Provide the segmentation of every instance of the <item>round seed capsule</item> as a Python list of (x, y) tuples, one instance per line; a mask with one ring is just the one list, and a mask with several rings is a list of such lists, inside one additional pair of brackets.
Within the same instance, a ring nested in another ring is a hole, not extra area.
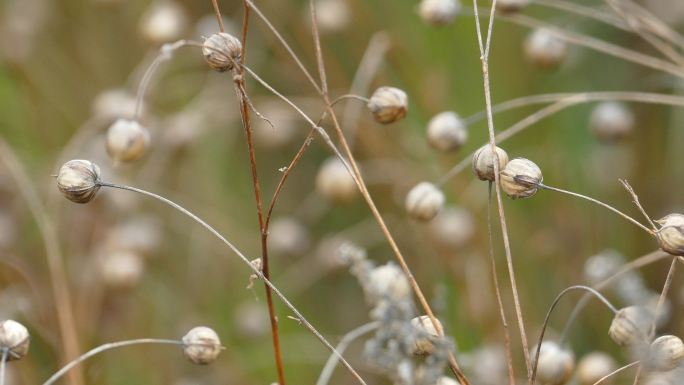
[(466, 142), (468, 135), (465, 125), (459, 116), (454, 112), (450, 111), (446, 111), (436, 115), (428, 122), (427, 131), (427, 139), (429, 144), (434, 148), (440, 151), (446, 152), (457, 151)]
[(287, 217), (273, 219), (269, 228), (269, 232), (268, 241), (271, 248), (275, 253), (292, 256), (300, 256), (306, 252), (310, 245), (310, 238), (308, 230), (298, 221), (293, 218)]
[(373, 115), (375, 120), (379, 123), (384, 124), (390, 124), (402, 119), (405, 117), (408, 109), (408, 95), (403, 91), (394, 87), (381, 87), (376, 90), (368, 101), (367, 106)]
[[(416, 340), (412, 353), (415, 355), (430, 355), (434, 350), (434, 346), (433, 341), (439, 338), (439, 334), (431, 320), (427, 315), (412, 318), (410, 322), (413, 327), (419, 331), (420, 336)], [(436, 320), (440, 328), (442, 328), (441, 321)]]
[(498, 11), (507, 14), (515, 13), (520, 12), (524, 8), (528, 6), (530, 2), (529, 0), (497, 0), (496, 6)]
[(539, 183), (541, 183), (543, 179), (541, 171), (537, 165), (528, 159), (522, 158), (515, 158), (508, 162), (503, 170), (500, 174), (500, 179), (502, 190), (510, 197), (514, 199), (531, 197), (537, 192)]
[(120, 250), (107, 253), (102, 257), (99, 268), (101, 277), (106, 285), (112, 288), (119, 289), (129, 289), (135, 287), (140, 281), (144, 272), (144, 262), (139, 254), (129, 251)]
[(176, 1), (162, 0), (155, 2), (141, 20), (140, 30), (144, 38), (153, 44), (161, 44), (171, 42), (179, 39), (182, 35), (187, 26), (187, 17), (183, 8)]
[(422, 221), (428, 221), (434, 218), (442, 208), (444, 206), (445, 200), (444, 194), (433, 184), (428, 182), (421, 182), (411, 189), (407, 195), (405, 202), (405, 208), (409, 215), (415, 219)]
[(203, 42), (202, 52), (206, 62), (214, 71), (223, 72), (233, 69), (235, 63), (239, 61), (242, 51), (242, 45), (240, 40), (234, 36), (224, 32), (220, 32), (212, 35)]
[(537, 66), (544, 69), (552, 69), (557, 67), (563, 60), (566, 56), (567, 52), (567, 47), (566, 42), (560, 39), (547, 28), (538, 28), (531, 32), (525, 41), (524, 48), (526, 55), (531, 62)]
[(610, 338), (619, 345), (625, 347), (630, 347), (644, 344), (649, 340), (650, 330), (653, 323), (653, 316), (646, 308), (639, 306), (631, 306), (620, 309), (613, 319), (608, 332)]
[(633, 113), (622, 103), (616, 102), (604, 102), (595, 107), (590, 116), (589, 124), (592, 132), (599, 141), (606, 143), (612, 143), (625, 138), (634, 130), (635, 120)]
[[(317, 0), (316, 9), (316, 19), (318, 27), (321, 32), (331, 33), (343, 30), (349, 26), (352, 20), (352, 10), (351, 10), (347, 0)], [(308, 8), (304, 14), (306, 22), (311, 23), (311, 16)]]
[[(555, 342), (547, 341), (542, 343), (539, 355), (537, 370), (537, 378), (541, 384), (550, 385), (561, 385), (567, 382), (573, 373), (575, 362), (574, 354), (570, 351), (562, 348)], [(533, 354), (536, 354), (536, 349), (533, 349)]]
[(148, 130), (135, 120), (119, 119), (108, 128), (106, 142), (106, 149), (111, 158), (116, 162), (131, 162), (141, 158), (145, 153), (149, 145), (150, 137)]
[(92, 200), (95, 196), (100, 187), (100, 168), (95, 164), (86, 160), (71, 160), (61, 167), (57, 176), (57, 186), (61, 193), (69, 200), (76, 203), (86, 203)]
[(670, 214), (656, 221), (661, 227), (657, 232), (657, 236), (659, 244), (662, 250), (673, 255), (680, 256), (684, 256), (684, 215), (675, 213), (674, 214)]
[[(494, 166), (495, 156), (489, 144), (487, 144), (476, 151), (473, 156), (472, 161), (472, 168), (474, 173), (480, 180), (487, 181), (495, 181)], [(495, 150), (498, 157), (498, 170), (503, 170), (508, 161), (508, 155), (504, 150), (497, 146)]]
[(358, 192), (356, 184), (352, 176), (339, 158), (332, 157), (327, 159), (322, 165), (317, 174), (316, 179), (316, 189), (322, 196), (331, 201), (337, 203), (346, 203), (351, 201), (358, 196)]
[(22, 359), (28, 353), (30, 342), (30, 336), (27, 329), (21, 324), (12, 320), (5, 320), (0, 323), (0, 350), (8, 349), (7, 361)]
[(192, 362), (199, 365), (206, 365), (215, 361), (221, 352), (222, 348), (220, 340), (216, 332), (210, 328), (201, 326), (192, 329), (182, 338), (184, 355)]
[(431, 230), (437, 240), (444, 245), (453, 248), (458, 248), (462, 247), (472, 238), (475, 233), (475, 222), (472, 215), (468, 210), (458, 207), (447, 207), (438, 214), (430, 224)]
[(369, 283), (366, 288), (368, 296), (373, 299), (388, 297), (396, 299), (403, 299), (409, 297), (411, 293), (411, 287), (407, 278), (403, 271), (392, 262), (388, 263), (372, 269), (369, 275)]
[[(608, 354), (601, 352), (592, 352), (583, 357), (578, 364), (576, 374), (580, 385), (592, 385), (605, 376), (613, 372), (617, 367), (615, 360)], [(610, 384), (606, 381), (606, 385)]]
[(422, 0), (419, 6), (418, 11), (419, 15), (425, 22), (434, 26), (441, 26), (449, 24), (453, 21), (461, 7), (460, 4), (457, 0)]
[(649, 363), (652, 368), (657, 371), (669, 371), (678, 367), (684, 360), (684, 344), (680, 338), (672, 335), (666, 335), (660, 337), (653, 341), (650, 347)]

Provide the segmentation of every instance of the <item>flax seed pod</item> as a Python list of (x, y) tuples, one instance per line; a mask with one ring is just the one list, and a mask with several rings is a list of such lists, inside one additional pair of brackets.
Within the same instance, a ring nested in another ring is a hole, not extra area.
[(524, 49), (528, 60), (537, 66), (543, 69), (551, 69), (555, 68), (564, 60), (567, 55), (567, 46), (566, 42), (560, 39), (547, 28), (537, 28), (529, 34), (524, 43)]
[(218, 72), (224, 72), (233, 69), (235, 63), (239, 61), (242, 51), (242, 45), (240, 40), (234, 36), (224, 32), (220, 32), (212, 35), (203, 42), (202, 52), (209, 67)]
[[(332, 33), (342, 31), (350, 25), (352, 18), (352, 12), (348, 3), (348, 0), (317, 0), (316, 5), (316, 19), (319, 30), (325, 33)], [(304, 16), (307, 23), (311, 23), (311, 16), (309, 10), (307, 9)]]
[(141, 256), (135, 252), (124, 250), (118, 250), (109, 252), (102, 256), (99, 267), (101, 277), (104, 283), (109, 287), (115, 289), (130, 289), (138, 285), (144, 273), (144, 262)]
[(137, 102), (135, 95), (124, 89), (110, 89), (100, 92), (95, 98), (92, 105), (92, 110), (94, 115), (101, 117), (111, 122), (119, 118), (130, 118), (134, 116)]
[[(480, 180), (487, 181), (494, 181), (495, 179), (494, 168), (495, 156), (489, 144), (487, 144), (476, 151), (473, 156), (472, 161), (472, 169), (475, 174)], [(495, 149), (496, 154), (498, 158), (499, 171), (503, 170), (508, 161), (508, 155), (504, 150), (497, 146)]]
[[(556, 342), (546, 341), (541, 344), (537, 368), (537, 377), (540, 383), (544, 385), (563, 385), (569, 380), (572, 375), (575, 365), (574, 354), (570, 351), (561, 347)], [(532, 352), (536, 355), (536, 347)]]
[(431, 231), (439, 242), (444, 245), (455, 249), (463, 247), (473, 236), (475, 232), (475, 222), (470, 212), (463, 208), (451, 206), (453, 207), (447, 207), (438, 214), (430, 223)]
[(368, 282), (366, 289), (366, 293), (370, 299), (380, 299), (386, 297), (397, 299), (404, 299), (410, 296), (411, 292), (411, 287), (407, 278), (403, 271), (391, 261), (386, 264), (376, 267), (372, 269), (369, 275)]
[(684, 256), (684, 215), (675, 213), (674, 214), (670, 214), (656, 221), (661, 227), (657, 232), (658, 241), (661, 249), (675, 256)]
[(497, 0), (496, 6), (497, 10), (505, 14), (510, 14), (519, 12), (523, 9), (529, 5), (530, 0)]
[(413, 218), (420, 221), (430, 221), (437, 215), (444, 205), (445, 201), (444, 195), (434, 184), (427, 182), (421, 182), (412, 188), (406, 196), (405, 207), (408, 214)]
[(408, 109), (408, 97), (406, 93), (398, 88), (385, 86), (379, 88), (373, 93), (368, 102), (367, 106), (373, 115), (375, 120), (379, 123), (384, 124), (390, 124), (402, 119), (405, 117)]
[(650, 367), (657, 371), (669, 371), (678, 367), (684, 360), (684, 344), (680, 338), (672, 335), (665, 335), (658, 338), (651, 343), (649, 354), (649, 361)]
[(206, 365), (215, 361), (218, 357), (222, 349), (220, 340), (216, 332), (210, 328), (201, 326), (192, 329), (182, 338), (183, 346), (183, 352), (187, 359), (196, 364), (201, 365)]
[(427, 129), (427, 139), (429, 144), (434, 148), (443, 152), (450, 152), (455, 151), (461, 148), (468, 138), (468, 133), (465, 125), (461, 118), (454, 112), (450, 111), (446, 111), (436, 115), (428, 122)]
[(181, 38), (187, 26), (187, 17), (185, 12), (181, 5), (175, 1), (165, 0), (160, 0), (155, 2), (141, 20), (140, 29), (143, 36), (152, 44), (159, 45), (177, 40)]
[(452, 23), (461, 7), (460, 3), (456, 0), (422, 0), (418, 8), (418, 12), (423, 21), (434, 26), (441, 26)]
[(608, 333), (612, 340), (622, 347), (634, 347), (643, 345), (649, 340), (650, 330), (653, 323), (653, 316), (647, 309), (641, 306), (631, 306), (620, 309), (614, 317), (610, 326)]
[[(580, 385), (592, 385), (605, 376), (613, 372), (617, 367), (615, 360), (608, 354), (601, 352), (592, 352), (583, 357), (578, 364), (576, 374)], [(606, 379), (605, 384), (606, 385), (610, 384), (610, 379)]]
[(293, 218), (289, 217), (275, 218), (269, 226), (269, 232), (268, 241), (272, 249), (276, 254), (294, 256), (302, 256), (308, 249), (310, 245), (310, 238), (308, 230), (300, 222)]
[(358, 196), (358, 192), (356, 184), (352, 176), (342, 162), (342, 161), (335, 157), (331, 157), (324, 161), (317, 174), (316, 179), (316, 189), (319, 194), (328, 200), (335, 203), (347, 203), (353, 200)]
[(86, 160), (71, 160), (64, 164), (60, 169), (56, 179), (58, 188), (66, 198), (75, 203), (86, 203), (92, 200), (95, 196), (100, 187), (100, 168), (95, 164)]
[(604, 102), (597, 105), (593, 110), (590, 116), (589, 125), (592, 132), (597, 139), (604, 143), (613, 143), (621, 140), (630, 135), (634, 129), (635, 121), (634, 115), (623, 103), (617, 102)]
[(7, 320), (0, 322), (0, 350), (8, 349), (8, 354), (7, 359), (8, 361), (20, 359), (27, 355), (30, 343), (30, 336), (28, 330), (21, 324), (12, 320)]
[(150, 135), (148, 130), (135, 120), (119, 119), (108, 128), (106, 139), (106, 148), (108, 153), (115, 163), (130, 162), (140, 159), (146, 152), (150, 142)]
[(539, 183), (543, 180), (542, 172), (536, 164), (529, 160), (524, 158), (515, 158), (508, 162), (500, 174), (500, 181), (502, 190), (512, 199), (525, 198), (533, 196), (537, 192)]
[[(415, 342), (412, 352), (415, 355), (430, 355), (434, 350), (434, 345), (433, 341), (439, 338), (439, 334), (429, 316), (425, 315), (411, 319), (410, 324), (417, 330), (419, 335)], [(436, 320), (440, 329), (442, 328), (441, 321)]]

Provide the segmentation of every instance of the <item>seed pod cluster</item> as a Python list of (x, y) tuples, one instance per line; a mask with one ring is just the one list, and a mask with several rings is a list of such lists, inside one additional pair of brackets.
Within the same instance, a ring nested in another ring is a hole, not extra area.
[[(613, 372), (617, 367), (617, 363), (611, 356), (603, 352), (592, 352), (583, 357), (579, 362), (577, 366), (576, 375), (580, 385), (592, 385), (605, 376)], [(605, 383), (608, 385), (609, 381)]]
[(134, 120), (122, 119), (117, 119), (109, 128), (107, 132), (106, 143), (106, 149), (111, 158), (116, 162), (131, 162), (139, 159), (145, 154), (150, 142), (150, 135), (148, 130), (138, 122)]
[(418, 12), (420, 16), (425, 22), (434, 26), (441, 26), (452, 23), (461, 7), (460, 3), (456, 0), (422, 0), (418, 8)]
[(538, 166), (530, 160), (523, 158), (515, 158), (508, 162), (500, 174), (500, 181), (502, 190), (510, 197), (514, 199), (531, 197), (537, 192), (539, 184), (543, 179), (542, 173)]
[[(571, 351), (564, 349), (556, 343), (551, 341), (546, 341), (542, 343), (539, 354), (537, 369), (537, 377), (540, 383), (546, 385), (562, 385), (566, 383), (572, 375), (575, 365), (575, 360), (574, 355)], [(532, 352), (536, 355), (536, 347)]]
[(684, 256), (684, 215), (675, 213), (666, 216), (656, 221), (661, 227), (657, 232), (657, 236), (660, 247), (666, 252), (676, 256)]
[(551, 69), (555, 68), (563, 61), (567, 54), (567, 46), (566, 42), (560, 39), (547, 28), (538, 28), (531, 32), (526, 39), (524, 45), (525, 54), (530, 62), (543, 69)]
[(659, 337), (652, 342), (649, 351), (649, 363), (651, 368), (656, 371), (669, 371), (678, 367), (684, 360), (684, 344), (680, 338), (672, 335), (665, 335), (660, 337)]
[(203, 42), (202, 53), (209, 67), (216, 71), (221, 72), (232, 70), (234, 67), (234, 63), (238, 62), (242, 53), (242, 45), (240, 40), (234, 36), (224, 32), (220, 32), (212, 35)]
[(649, 340), (650, 330), (653, 323), (653, 315), (645, 308), (641, 306), (631, 306), (620, 309), (613, 319), (608, 332), (612, 340), (622, 347), (632, 347), (644, 344)]
[(406, 196), (405, 207), (408, 214), (413, 218), (420, 221), (428, 221), (433, 219), (443, 207), (445, 202), (444, 194), (434, 184), (427, 182), (421, 182), (412, 188)]
[(592, 132), (597, 139), (604, 143), (613, 143), (623, 139), (631, 134), (634, 128), (635, 120), (633, 113), (622, 103), (618, 102), (604, 102), (597, 105), (591, 113), (589, 124)]
[(406, 116), (408, 109), (408, 97), (406, 93), (398, 88), (385, 86), (379, 88), (373, 93), (368, 102), (367, 106), (373, 115), (374, 119), (379, 123), (384, 124), (390, 124), (402, 119)]
[(436, 115), (428, 122), (427, 129), (427, 139), (429, 144), (434, 148), (443, 152), (450, 152), (455, 151), (461, 148), (468, 138), (468, 133), (465, 125), (461, 118), (454, 112), (450, 111), (446, 111)]
[(218, 357), (222, 349), (220, 340), (216, 332), (208, 327), (200, 326), (192, 329), (182, 338), (183, 346), (183, 352), (186, 358), (192, 362), (199, 365), (206, 365), (215, 361)]
[(8, 349), (7, 361), (22, 359), (28, 353), (30, 342), (30, 336), (28, 330), (21, 323), (11, 320), (7, 320), (0, 322), (0, 350)]
[[(425, 315), (411, 319), (410, 323), (415, 329), (419, 331), (420, 336), (416, 340), (415, 345), (412, 351), (414, 355), (430, 355), (434, 350), (434, 346), (433, 341), (439, 338), (439, 333), (432, 322), (429, 316)], [(436, 320), (440, 328), (442, 328), (441, 321)]]
[(495, 148), (495, 152), (493, 152), (490, 145), (488, 144), (475, 151), (472, 160), (472, 168), (474, 173), (480, 180), (487, 181), (495, 181), (495, 170), (494, 166), (495, 158), (495, 153), (498, 159), (498, 166), (499, 171), (503, 170), (508, 161), (508, 155), (504, 150), (497, 146)]
[(86, 160), (71, 160), (64, 164), (60, 169), (56, 179), (58, 188), (63, 195), (72, 202), (79, 203), (86, 203), (92, 200), (95, 196), (100, 187), (100, 168), (95, 164)]
[(332, 202), (339, 203), (346, 203), (351, 201), (358, 196), (358, 192), (356, 184), (350, 172), (345, 166), (342, 161), (335, 157), (331, 157), (324, 161), (317, 174), (316, 179), (316, 190), (325, 198)]

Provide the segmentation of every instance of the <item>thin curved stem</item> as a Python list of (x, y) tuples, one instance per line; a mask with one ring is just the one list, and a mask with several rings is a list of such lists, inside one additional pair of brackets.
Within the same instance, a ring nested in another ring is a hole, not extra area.
[(6, 368), (6, 364), (9, 352), (9, 348), (5, 347), (3, 348), (2, 349), (2, 355), (0, 363), (0, 385), (4, 385), (5, 383)]
[(636, 365), (640, 364), (640, 361), (636, 361), (617, 369), (601, 378), (596, 382), (592, 385), (599, 385), (611, 377), (619, 373)]
[(225, 32), (225, 29), (222, 16), (220, 10), (217, 0), (212, 0), (212, 4), (217, 20), (220, 30), (220, 32)]
[(677, 261), (677, 257), (673, 257), (672, 262), (669, 269), (660, 295), (659, 296), (655, 310), (653, 318), (653, 323), (651, 329), (651, 336), (655, 332), (657, 319), (666, 299), (672, 283), (675, 273)]
[(144, 338), (142, 339), (136, 339), (103, 344), (83, 354), (70, 362), (56, 372), (47, 380), (42, 385), (51, 385), (58, 381), (62, 376), (75, 366), (96, 355), (105, 351), (127, 346), (133, 345), (148, 344), (183, 345), (183, 342), (177, 340), (163, 339)]
[(361, 385), (367, 385), (356, 371), (334, 348), (322, 335), (299, 311), (271, 281), (265, 278), (262, 272), (250, 262), (250, 260), (235, 246), (212, 227), (194, 214), (176, 203), (168, 199), (161, 196), (145, 190), (129, 186), (100, 181), (99, 185), (103, 187), (108, 187), (135, 192), (154, 198), (170, 206), (184, 214), (202, 226), (224, 243), (230, 249), (261, 279), (266, 283), (269, 287), (296, 316), (306, 328), (328, 348), (333, 354), (337, 355), (342, 363), (356, 379)]
[[(343, 336), (339, 343), (336, 345), (336, 349), (341, 355), (350, 344), (358, 338), (376, 329), (380, 326), (380, 322), (371, 322), (360, 326), (352, 330)], [(316, 385), (327, 385), (338, 362), (338, 358), (332, 354), (328, 359), (317, 380)]]
[(619, 215), (625, 219), (636, 225), (649, 234), (654, 236), (654, 231), (650, 229), (626, 214), (611, 206), (598, 200), (581, 194), (558, 188), (549, 186), (539, 182), (538, 187), (540, 188), (548, 190), (562, 193), (576, 197), (581, 198), (599, 205), (608, 209)]
[(531, 383), (534, 385), (536, 377), (540, 353), (541, 347), (545, 333), (547, 327), (552, 313), (555, 308), (564, 295), (572, 291), (579, 290), (584, 290), (598, 298), (603, 303), (615, 314), (619, 311), (600, 293), (594, 289), (590, 287), (582, 285), (575, 285), (567, 288), (562, 291), (558, 295), (553, 302), (546, 315), (537, 345), (532, 374), (531, 379)]

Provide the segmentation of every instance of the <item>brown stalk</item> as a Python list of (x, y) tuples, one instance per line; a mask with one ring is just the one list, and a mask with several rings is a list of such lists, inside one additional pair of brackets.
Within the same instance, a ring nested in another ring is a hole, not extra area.
[[(444, 337), (444, 332), (429, 304), (413, 275), (378, 209), (368, 191), (355, 159), (335, 114), (327, 90), (327, 85), (325, 68), (315, 14), (315, 2), (310, 0), (310, 4), (312, 19), (312, 30), (314, 38), (316, 56), (321, 84), (321, 95), (325, 103), (327, 112), (330, 116), (339, 141), (348, 160), (351, 168), (353, 178), (362, 195), (394, 253), (397, 260), (408, 279), (421, 305), (430, 319), (433, 325), (440, 335)], [(460, 368), (452, 352), (449, 352), (449, 359), (450, 366), (458, 381), (463, 385), (468, 385), (470, 384), (464, 373)]]

